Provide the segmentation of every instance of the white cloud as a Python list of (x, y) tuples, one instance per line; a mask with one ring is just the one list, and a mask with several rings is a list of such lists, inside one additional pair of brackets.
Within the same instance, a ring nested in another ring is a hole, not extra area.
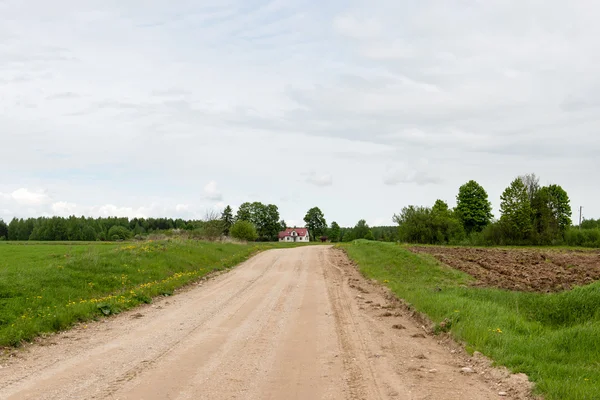
[(306, 182), (318, 187), (323, 187), (330, 186), (333, 184), (333, 180), (331, 174), (319, 173), (312, 171), (307, 174)]
[(53, 203), (51, 208), (54, 215), (66, 217), (73, 215), (76, 215), (79, 210), (77, 205), (73, 203), (64, 202), (64, 201)]
[(185, 212), (189, 211), (190, 207), (189, 205), (185, 204), (177, 204), (175, 208), (176, 211), (179, 212)]
[(414, 183), (418, 185), (438, 184), (442, 183), (442, 179), (431, 172), (429, 167), (428, 160), (422, 159), (410, 165), (406, 164), (402, 164), (389, 168), (384, 178), (384, 183), (387, 185), (396, 185), (404, 183)]
[(342, 35), (355, 39), (365, 39), (378, 37), (382, 32), (381, 26), (376, 19), (364, 19), (358, 18), (352, 15), (340, 15), (334, 18), (333, 25), (336, 32)]
[(33, 206), (37, 206), (45, 204), (51, 201), (51, 199), (45, 192), (41, 191), (31, 191), (25, 188), (21, 188), (14, 191), (10, 194), (11, 198), (15, 200), (19, 204)]
[(215, 201), (221, 201), (223, 198), (222, 193), (218, 190), (216, 181), (210, 181), (204, 188), (204, 195), (207, 199)]

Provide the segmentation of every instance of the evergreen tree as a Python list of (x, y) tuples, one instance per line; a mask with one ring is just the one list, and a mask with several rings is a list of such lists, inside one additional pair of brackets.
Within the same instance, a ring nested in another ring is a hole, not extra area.
[(234, 222), (233, 211), (232, 213), (232, 208), (228, 205), (224, 210), (221, 216), (222, 227), (223, 229), (223, 233), (225, 236), (229, 236), (230, 229)]

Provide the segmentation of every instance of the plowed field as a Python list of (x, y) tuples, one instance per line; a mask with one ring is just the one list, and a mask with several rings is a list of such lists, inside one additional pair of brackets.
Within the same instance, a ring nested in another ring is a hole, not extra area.
[(574, 287), (589, 284), (600, 279), (600, 251), (509, 249), (458, 248), (448, 247), (427, 247), (415, 246), (410, 249), (416, 253), (428, 253), (443, 263), (464, 272), (476, 278), (478, 286), (495, 287), (509, 290), (539, 292), (556, 292), (570, 289)]

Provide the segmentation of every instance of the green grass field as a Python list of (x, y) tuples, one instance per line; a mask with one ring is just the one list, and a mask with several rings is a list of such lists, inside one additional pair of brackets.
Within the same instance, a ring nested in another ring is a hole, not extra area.
[(172, 293), (174, 289), (213, 272), (234, 266), (259, 251), (267, 249), (294, 246), (276, 243), (260, 244), (249, 244), (215, 243), (174, 239), (154, 242), (110, 243), (0, 242), (0, 346), (16, 346), (45, 332), (52, 332), (66, 329), (76, 323), (119, 312), (151, 301), (153, 296)]
[(537, 391), (547, 399), (600, 399), (600, 282), (566, 292), (549, 294), (512, 292), (495, 289), (469, 287), (470, 276), (441, 264), (430, 256), (413, 254), (402, 246), (389, 243), (359, 241), (341, 246), (358, 265), (364, 275), (387, 285), (400, 298), (404, 299), (417, 310), (427, 315), (437, 324), (446, 320), (454, 337), (466, 343), (468, 351), (477, 350), (490, 357), (498, 364), (507, 366), (514, 372), (525, 372), (536, 385)]

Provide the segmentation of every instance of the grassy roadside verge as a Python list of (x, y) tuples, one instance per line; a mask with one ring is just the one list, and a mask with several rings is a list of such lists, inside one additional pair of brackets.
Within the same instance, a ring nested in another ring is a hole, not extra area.
[(46, 243), (18, 244), (4, 243), (0, 245), (0, 346), (13, 346), (47, 332), (63, 330), (76, 323), (119, 312), (151, 301), (152, 297), (163, 294), (172, 294), (174, 289), (196, 280), (210, 273), (237, 265), (259, 251), (292, 246), (278, 243), (250, 244), (215, 243), (178, 239), (153, 242), (125, 243), (50, 244)]
[(477, 350), (490, 357), (498, 364), (507, 366), (514, 372), (525, 372), (536, 385), (537, 390), (547, 399), (597, 399), (600, 392), (600, 282), (558, 294), (523, 293), (500, 290), (469, 287), (470, 276), (441, 264), (430, 256), (413, 254), (404, 247), (389, 243), (359, 241), (341, 246), (358, 265), (363, 275), (384, 283), (399, 297), (407, 301), (417, 310), (426, 314), (437, 324), (445, 320), (453, 336), (466, 343), (469, 350)]

